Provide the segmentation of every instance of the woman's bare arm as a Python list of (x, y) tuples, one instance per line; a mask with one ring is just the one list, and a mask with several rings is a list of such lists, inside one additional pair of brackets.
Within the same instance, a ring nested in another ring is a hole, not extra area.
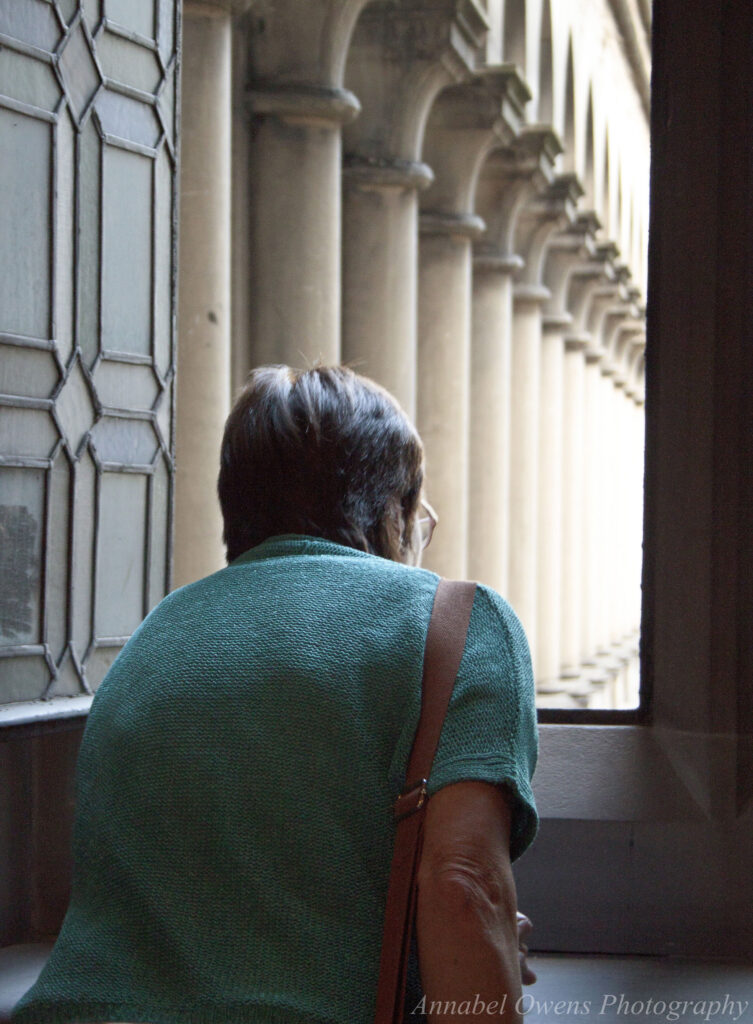
[(502, 789), (484, 782), (460, 782), (439, 790), (429, 801), (426, 814), (423, 851), (418, 876), (417, 932), (421, 977), (426, 1000), (426, 1012), (432, 1024), (467, 1024), (468, 1016), (517, 1024), (522, 1019), (516, 1006), (521, 994), (515, 888), (509, 858), (510, 811)]

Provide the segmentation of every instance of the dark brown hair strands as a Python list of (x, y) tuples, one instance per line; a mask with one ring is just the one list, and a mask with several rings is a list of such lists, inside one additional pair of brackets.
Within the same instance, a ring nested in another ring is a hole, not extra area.
[(224, 538), (229, 562), (274, 534), (301, 534), (319, 537), (398, 561), (410, 545), (423, 479), (423, 449), (417, 433), (398, 403), (381, 386), (341, 365), (300, 371), (279, 365), (254, 369), (227, 419), (222, 444), (218, 491), (224, 522)]

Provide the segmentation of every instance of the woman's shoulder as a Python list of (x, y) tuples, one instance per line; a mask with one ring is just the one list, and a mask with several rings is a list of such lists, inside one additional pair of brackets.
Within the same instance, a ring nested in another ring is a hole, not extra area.
[(524, 629), (518, 615), (506, 599), (494, 589), (478, 582), (475, 601), (472, 624), (482, 630), (488, 630), (496, 632), (503, 631), (511, 645), (523, 649), (528, 653), (528, 645)]

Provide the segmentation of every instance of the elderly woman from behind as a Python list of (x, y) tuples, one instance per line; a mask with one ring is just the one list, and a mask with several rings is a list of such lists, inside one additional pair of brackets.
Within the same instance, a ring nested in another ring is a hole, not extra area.
[[(419, 436), (395, 401), (373, 382), (339, 366), (298, 372), (279, 365), (255, 370), (225, 424), (219, 481), (228, 567), (167, 596), (147, 617), (122, 651), (95, 697), (79, 758), (73, 894), (63, 929), (41, 978), (16, 1008), (17, 1024), (75, 1021), (148, 1021), (157, 1024), (312, 1024), (368, 1024), (373, 1018), (383, 920), (394, 830), (391, 808), (402, 783), (420, 709), (423, 648), (438, 576), (417, 566), (432, 518), (422, 511), (423, 453)], [(416, 942), (406, 997), (406, 1019), (461, 1020), (482, 1006), (502, 1021), (517, 1021), (520, 986), (515, 890), (510, 863), (532, 842), (537, 820), (530, 784), (537, 751), (533, 686), (527, 642), (515, 614), (497, 592), (478, 586), (463, 656), (432, 771), (418, 883)]]

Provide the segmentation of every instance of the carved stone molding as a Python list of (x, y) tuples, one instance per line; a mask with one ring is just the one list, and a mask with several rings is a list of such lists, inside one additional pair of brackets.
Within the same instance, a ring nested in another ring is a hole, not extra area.
[(428, 235), (445, 235), (455, 237), (473, 239), (479, 238), (485, 230), (486, 225), (481, 218), (473, 214), (421, 213), (419, 223), (421, 233)]
[(343, 174), (346, 184), (353, 184), (362, 189), (396, 188), (422, 190), (429, 187), (434, 179), (434, 173), (427, 164), (417, 161), (393, 159), (363, 158), (351, 155), (345, 158), (343, 164)]
[(360, 104), (354, 95), (347, 90), (335, 87), (291, 84), (254, 86), (247, 94), (248, 109), (252, 114), (271, 116), (290, 122), (303, 121), (320, 121), (336, 125), (345, 124), (355, 119), (360, 111)]
[(491, 150), (513, 144), (521, 129), (524, 105), (531, 94), (513, 66), (503, 65), (496, 68), (489, 68), (469, 82), (444, 89), (434, 103), (427, 123), (424, 145), (424, 157), (435, 173), (435, 181), (422, 198), (421, 207), (428, 213), (472, 214), (474, 210), (476, 185), (483, 161)]
[(563, 175), (556, 178), (545, 192), (533, 197), (520, 212), (516, 232), (516, 249), (526, 261), (522, 274), (522, 281), (529, 285), (543, 284), (544, 263), (548, 244), (553, 235), (575, 220), (575, 204), (583, 191), (575, 175)]
[(344, 151), (348, 159), (421, 162), (426, 122), (434, 100), (445, 86), (469, 79), (479, 58), (488, 25), (480, 5), (470, 0), (444, 0), (438, 3), (427, 0), (407, 0), (398, 7), (391, 3), (376, 2), (368, 5), (358, 20), (349, 49), (346, 77), (348, 87), (358, 96), (363, 108), (360, 119), (344, 134)]
[(562, 150), (558, 137), (548, 128), (540, 126), (523, 126), (520, 133), (510, 146), (494, 150), (486, 159), (481, 170), (476, 191), (476, 211), (488, 223), (482, 251), (493, 251), (495, 255), (511, 258), (515, 255), (515, 234), (519, 215), (529, 198), (546, 189), (555, 180), (554, 164), (556, 157)]

